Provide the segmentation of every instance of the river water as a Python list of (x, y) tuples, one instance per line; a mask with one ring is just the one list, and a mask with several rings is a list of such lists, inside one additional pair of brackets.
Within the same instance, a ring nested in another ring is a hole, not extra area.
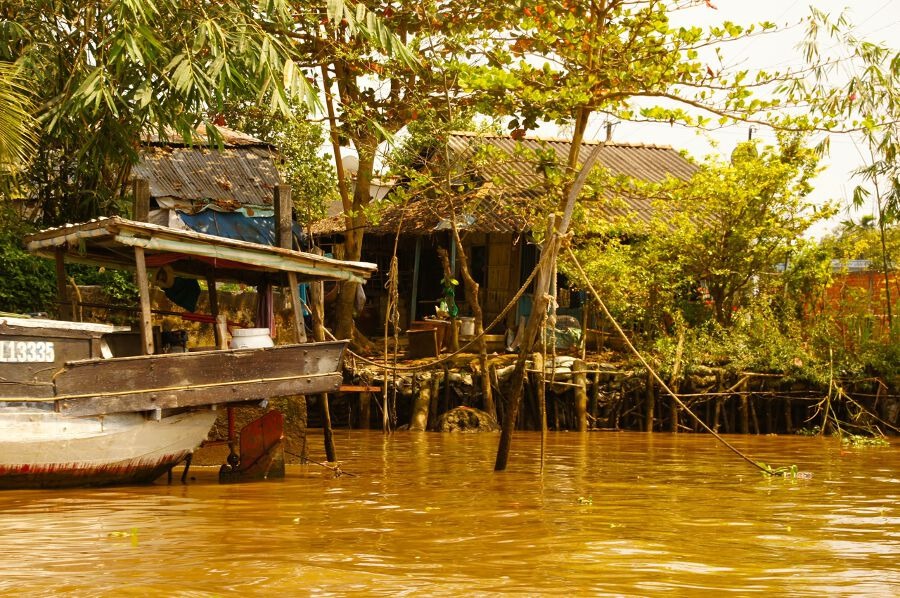
[(214, 468), (192, 469), (195, 479), (186, 484), (100, 489), (51, 491), (5, 491), (0, 494), (0, 594), (93, 596), (312, 595), (614, 595), (647, 596), (746, 594), (878, 596), (900, 595), (900, 447), (847, 449), (832, 439), (792, 437), (730, 437), (735, 446), (774, 466), (795, 464), (812, 479), (766, 479), (707, 435), (616, 433), (549, 433), (544, 470), (540, 471), (540, 437), (536, 432), (516, 434), (508, 472), (492, 472), (498, 436), (397, 433), (388, 437), (373, 431), (336, 431), (337, 451), (347, 475), (337, 478), (317, 465), (288, 467), (287, 480), (218, 486)]

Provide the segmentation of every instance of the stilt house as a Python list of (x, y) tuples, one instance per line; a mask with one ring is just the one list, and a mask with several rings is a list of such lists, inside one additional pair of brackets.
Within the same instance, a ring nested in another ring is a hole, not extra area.
[[(379, 263), (378, 273), (366, 284), (367, 304), (357, 325), (365, 332), (380, 334), (387, 302), (384, 288), (398, 230), (400, 325), (404, 330), (412, 321), (435, 315), (435, 307), (442, 297), (442, 267), (436, 250), (442, 246), (456, 262), (450, 223), (456, 222), (473, 277), (479, 282), (485, 326), (499, 315), (529, 275), (539, 257), (539, 247), (534, 243), (531, 232), (546, 228), (546, 215), (554, 209), (559, 195), (550, 196), (547, 191), (547, 168), (565, 163), (572, 143), (566, 140), (530, 138), (515, 140), (508, 136), (453, 133), (449, 139), (453, 196), (428, 196), (386, 209), (378, 223), (367, 226), (362, 259)], [(630, 177), (658, 183), (667, 177), (690, 178), (697, 167), (673, 148), (643, 144), (609, 143), (603, 148), (597, 165), (612, 177)], [(589, 219), (649, 221), (653, 211), (649, 200), (617, 195), (581, 203)], [(311, 229), (321, 242), (340, 244), (345, 220), (339, 214), (319, 222)], [(529, 309), (530, 301), (528, 297), (505, 317), (506, 326), (513, 327), (523, 313)], [(570, 308), (576, 316), (578, 304), (563, 287), (559, 295), (561, 313)], [(583, 142), (579, 161), (585, 160), (597, 142)], [(457, 297), (461, 315), (469, 315), (461, 285)]]

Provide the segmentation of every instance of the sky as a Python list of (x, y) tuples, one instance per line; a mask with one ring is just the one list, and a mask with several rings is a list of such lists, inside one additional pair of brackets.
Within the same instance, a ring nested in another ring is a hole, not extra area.
[[(763, 21), (771, 21), (783, 29), (777, 33), (731, 43), (722, 49), (728, 63), (749, 70), (774, 70), (802, 66), (805, 61), (797, 46), (806, 31), (801, 22), (809, 13), (810, 4), (835, 17), (846, 9), (856, 36), (896, 48), (900, 42), (900, 0), (857, 0), (851, 4), (845, 0), (712, 0), (715, 10), (702, 5), (682, 12), (676, 16), (686, 24), (708, 26), (728, 20), (743, 25)], [(717, 153), (727, 158), (736, 144), (748, 138), (748, 125), (740, 124), (704, 134), (684, 127), (644, 123), (618, 123), (613, 132), (613, 139), (617, 141), (666, 145), (685, 150), (698, 159)], [(829, 155), (822, 160), (823, 170), (814, 182), (816, 188), (811, 198), (817, 202), (839, 199), (848, 202), (858, 181), (853, 178), (852, 172), (863, 164), (862, 153), (865, 149), (857, 136), (831, 134)], [(815, 235), (823, 235), (849, 215), (845, 212), (811, 232)], [(600, 139), (605, 138), (604, 117), (591, 122), (590, 136)], [(773, 144), (775, 132), (757, 126), (753, 137)], [(836, 57), (841, 49), (824, 45), (826, 57)], [(868, 209), (848, 214), (855, 219), (872, 210)]]

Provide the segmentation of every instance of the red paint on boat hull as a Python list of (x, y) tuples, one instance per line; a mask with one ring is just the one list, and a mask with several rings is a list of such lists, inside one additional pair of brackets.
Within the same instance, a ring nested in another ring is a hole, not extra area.
[(183, 451), (153, 460), (133, 460), (97, 465), (73, 462), (67, 463), (32, 465), (0, 465), (0, 489), (55, 488), (151, 483), (172, 467), (185, 460), (190, 451)]

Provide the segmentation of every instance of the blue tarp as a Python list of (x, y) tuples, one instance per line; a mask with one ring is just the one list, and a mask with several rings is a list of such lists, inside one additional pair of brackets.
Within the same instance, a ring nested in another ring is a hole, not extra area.
[[(196, 232), (266, 245), (275, 245), (275, 216), (265, 216), (251, 217), (239, 212), (220, 212), (208, 209), (195, 214), (177, 212), (180, 218), (188, 228)], [(190, 311), (195, 311), (201, 288), (196, 280), (176, 278), (172, 287), (165, 289), (166, 296), (176, 304)], [(305, 235), (296, 222), (293, 226), (294, 244), (302, 249), (308, 248)], [(306, 305), (305, 288), (301, 288), (301, 297)]]
[[(250, 217), (238, 212), (223, 212), (207, 209), (195, 214), (178, 212), (179, 217), (190, 229), (201, 233), (266, 245), (275, 245), (275, 216), (268, 216)], [(301, 228), (295, 223), (292, 228), (296, 244), (302, 248), (307, 248), (306, 237)]]

